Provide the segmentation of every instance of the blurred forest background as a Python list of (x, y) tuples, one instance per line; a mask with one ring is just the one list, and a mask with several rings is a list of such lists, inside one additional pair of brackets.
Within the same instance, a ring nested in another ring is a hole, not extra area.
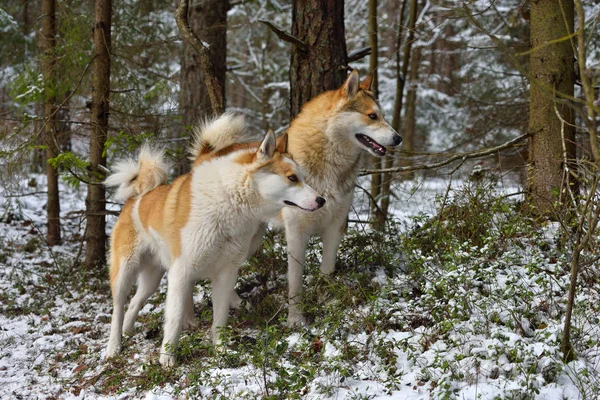
[[(387, 0), (193, 0), (177, 22), (178, 1), (99, 0), (84, 2), (69, 0), (4, 0), (0, 8), (0, 178), (6, 203), (32, 196), (43, 198), (46, 217), (39, 231), (50, 248), (66, 241), (81, 243), (76, 259), (89, 270), (105, 268), (107, 232), (119, 209), (100, 184), (117, 158), (134, 153), (142, 141), (151, 140), (164, 146), (173, 165), (172, 177), (188, 170), (187, 149), (192, 127), (200, 119), (225, 110), (244, 114), (258, 137), (270, 128), (281, 135), (306, 101), (323, 91), (339, 87), (351, 69), (358, 69), (362, 77), (374, 71), (376, 93), (389, 123), (405, 138), (402, 146), (382, 160), (365, 157), (363, 174), (357, 185), (357, 203), (367, 208), (349, 217), (352, 222), (372, 225), (367, 240), (386, 242), (399, 235), (393, 219), (404, 206), (399, 190), (419, 191), (421, 181), (442, 182), (436, 217), (420, 220), (416, 226), (430, 233), (410, 231), (423, 242), (411, 250), (426, 252), (451, 242), (455, 239), (488, 249), (482, 225), (494, 224), (493, 233), (501, 230), (493, 215), (481, 223), (480, 214), (521, 215), (538, 229), (540, 221), (555, 221), (556, 237), (552, 243), (565, 258), (547, 255), (551, 265), (560, 264), (561, 290), (561, 305), (555, 317), (557, 345), (566, 363), (574, 357), (570, 327), (578, 283), (597, 294), (600, 151), (597, 138), (600, 109), (600, 4), (591, 0), (511, 0), (493, 1)], [(451, 186), (455, 182), (481, 185), (464, 197), (466, 203), (452, 203)], [(87, 196), (84, 211), (65, 203), (64, 186)], [(414, 271), (408, 254), (402, 272), (412, 271), (415, 282), (427, 275), (425, 257)], [(516, 225), (501, 234), (507, 244), (494, 258), (521, 240)], [(486, 198), (499, 181), (513, 189), (510, 195)], [(14, 207), (5, 206), (0, 222), (10, 224)], [(187, 24), (199, 40), (193, 43), (177, 23)], [(511, 196), (511, 206), (485, 208)], [(584, 345), (598, 353), (597, 330), (593, 342)], [(77, 217), (77, 232), (64, 228), (65, 220), (71, 227)], [(578, 314), (599, 315), (586, 308)], [(404, 237), (404, 247), (414, 243)], [(442, 390), (437, 382), (430, 390)], [(439, 239), (445, 228), (449, 236)]]

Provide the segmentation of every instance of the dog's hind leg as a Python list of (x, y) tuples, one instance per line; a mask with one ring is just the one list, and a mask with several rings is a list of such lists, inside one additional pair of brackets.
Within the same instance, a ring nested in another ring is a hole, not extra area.
[(138, 287), (136, 292), (130, 303), (126, 314), (125, 315), (123, 329), (124, 333), (132, 333), (135, 329), (134, 325), (138, 315), (139, 311), (143, 306), (151, 295), (156, 291), (164, 274), (164, 269), (155, 263), (149, 262), (144, 264), (138, 277)]
[(310, 236), (297, 230), (295, 226), (286, 226), (286, 233), (288, 256), (288, 274), (289, 296), (288, 318), (287, 322), (288, 326), (298, 326), (304, 324), (304, 317), (301, 309), (303, 276), (305, 261), (305, 254)]
[(219, 346), (221, 343), (221, 333), (219, 330), (226, 326), (228, 315), (229, 317), (229, 308), (230, 298), (229, 294), (233, 291), (238, 274), (238, 265), (234, 264), (221, 267), (217, 275), (212, 281), (213, 318), (213, 322), (211, 330), (213, 342), (214, 346)]
[(194, 304), (193, 297), (195, 284), (192, 284), (189, 292), (186, 299), (186, 308), (183, 329), (188, 330), (195, 329), (199, 324), (195, 317), (194, 308)]
[[(264, 234), (265, 234), (267, 226), (266, 224), (261, 224), (256, 232), (253, 236), (246, 256), (246, 260), (253, 256), (259, 249), (262, 243)], [(235, 310), (239, 309), (243, 301), (234, 289), (232, 291), (230, 302), (230, 307)]]
[(326, 274), (330, 274), (334, 272), (337, 253), (343, 234), (345, 223), (345, 218), (340, 221), (336, 221), (324, 229), (322, 236), (323, 245), (322, 262), (320, 269), (321, 273)]
[(139, 265), (138, 257), (133, 256), (121, 257), (117, 274), (111, 282), (111, 286), (113, 301), (113, 310), (110, 335), (106, 353), (106, 358), (110, 358), (115, 356), (120, 352), (121, 348), (123, 322), (124, 314), (124, 306), (138, 271)]
[(186, 314), (186, 305), (190, 293), (196, 280), (189, 276), (189, 271), (185, 271), (184, 266), (181, 261), (177, 261), (170, 269), (168, 273), (168, 286), (165, 315), (164, 334), (159, 361), (163, 367), (171, 367), (175, 365), (176, 358), (175, 351), (183, 325)]

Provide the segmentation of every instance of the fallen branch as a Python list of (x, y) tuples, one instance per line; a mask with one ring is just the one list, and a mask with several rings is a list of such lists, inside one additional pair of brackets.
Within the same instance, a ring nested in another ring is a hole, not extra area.
[(216, 116), (224, 113), (224, 106), (222, 86), (218, 79), (216, 78), (214, 65), (211, 58), (208, 46), (199, 39), (191, 29), (188, 22), (188, 11), (189, 7), (188, 0), (180, 0), (175, 16), (177, 24), (183, 39), (194, 48), (200, 57), (200, 64), (204, 77), (205, 84), (207, 88), (213, 112)]
[(419, 170), (426, 170), (439, 168), (449, 164), (460, 159), (463, 162), (469, 159), (477, 158), (486, 156), (511, 147), (529, 137), (529, 132), (510, 141), (498, 146), (489, 149), (473, 152), (458, 154), (443, 161), (437, 163), (426, 165), (419, 165), (400, 167), (381, 169), (365, 169), (360, 171), (359, 175), (362, 176), (377, 173), (384, 173), (405, 172)]
[(265, 20), (259, 20), (257, 21), (264, 24), (268, 27), (282, 40), (292, 44), (300, 48), (301, 50), (306, 51), (308, 50), (308, 45), (304, 42), (292, 35), (280, 29), (274, 25), (270, 22)]

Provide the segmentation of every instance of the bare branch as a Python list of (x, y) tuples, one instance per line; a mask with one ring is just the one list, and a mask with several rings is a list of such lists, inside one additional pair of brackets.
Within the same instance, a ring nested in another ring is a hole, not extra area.
[(195, 34), (190, 28), (188, 20), (188, 11), (189, 7), (188, 0), (180, 0), (175, 16), (177, 24), (183, 39), (194, 48), (200, 57), (200, 64), (209, 96), (213, 112), (216, 116), (223, 113), (224, 109), (223, 93), (221, 84), (216, 77), (215, 70), (210, 54), (210, 50)]
[(357, 50), (353, 52), (348, 55), (348, 64), (355, 62), (371, 54), (372, 50), (371, 51), (371, 47), (368, 46)]
[(404, 172), (420, 170), (437, 169), (458, 160), (464, 161), (468, 159), (478, 158), (486, 156), (511, 147), (529, 137), (530, 133), (526, 133), (501, 145), (495, 147), (474, 152), (464, 153), (457, 154), (443, 161), (437, 163), (426, 165), (419, 165), (400, 167), (381, 169), (369, 169), (361, 170), (359, 175), (362, 176), (374, 173), (385, 173)]
[(270, 22), (265, 20), (259, 20), (257, 21), (264, 24), (268, 27), (282, 40), (292, 44), (300, 48), (301, 50), (306, 51), (308, 50), (308, 45), (304, 42), (292, 35), (280, 29), (274, 25)]

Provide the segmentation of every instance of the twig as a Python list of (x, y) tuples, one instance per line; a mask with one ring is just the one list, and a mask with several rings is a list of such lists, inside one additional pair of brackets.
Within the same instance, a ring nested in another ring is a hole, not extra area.
[(308, 51), (308, 45), (304, 42), (292, 35), (280, 29), (274, 25), (270, 22), (265, 20), (258, 20), (258, 22), (262, 23), (268, 27), (282, 40), (292, 44), (299, 48), (303, 51)]
[(360, 171), (359, 176), (368, 175), (374, 173), (382, 173), (404, 172), (422, 170), (437, 169), (458, 160), (462, 160), (463, 162), (469, 159), (478, 158), (486, 156), (511, 147), (529, 137), (530, 133), (526, 133), (501, 145), (492, 148), (474, 152), (460, 153), (443, 161), (437, 163), (426, 165), (419, 165), (381, 169), (365, 169)]
[(353, 52), (348, 55), (348, 64), (355, 62), (371, 54), (371, 47), (365, 47), (357, 50)]

